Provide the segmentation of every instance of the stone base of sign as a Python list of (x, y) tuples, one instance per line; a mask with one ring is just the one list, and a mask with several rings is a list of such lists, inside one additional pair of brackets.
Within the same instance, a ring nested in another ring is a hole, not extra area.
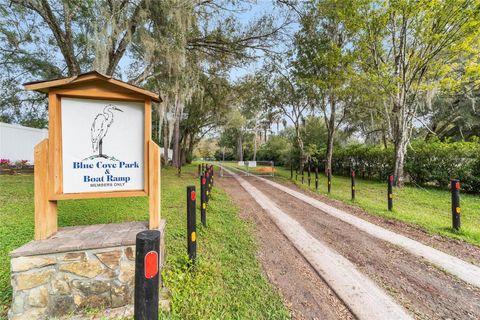
[[(75, 315), (69, 314), (55, 319), (58, 320), (113, 320), (128, 319), (132, 319), (134, 315), (134, 305), (132, 304), (121, 307), (101, 309), (93, 311), (94, 310), (86, 310)], [(167, 313), (171, 311), (171, 297), (170, 292), (167, 287), (163, 287), (159, 294), (159, 309)]]
[[(117, 308), (133, 304), (134, 288), (135, 254), (135, 239), (138, 232), (148, 229), (148, 224), (143, 222), (129, 222), (131, 223), (94, 225), (61, 228), (55, 235), (46, 240), (32, 241), (10, 253), (11, 257), (11, 281), (13, 292), (11, 309), (8, 314), (9, 319), (49, 319), (79, 312), (85, 308)], [(165, 220), (161, 221), (160, 265), (165, 261), (165, 246), (164, 239)]]

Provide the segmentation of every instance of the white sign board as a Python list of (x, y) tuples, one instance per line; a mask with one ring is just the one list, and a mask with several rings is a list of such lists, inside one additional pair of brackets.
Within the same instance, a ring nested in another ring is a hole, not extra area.
[(256, 167), (257, 165), (256, 161), (248, 161), (248, 167)]
[(238, 161), (238, 166), (244, 166), (244, 162), (242, 161)]
[(144, 103), (131, 102), (70, 98), (62, 97), (61, 102), (62, 146), (63, 180), (63, 193), (100, 192), (134, 190), (144, 190)]

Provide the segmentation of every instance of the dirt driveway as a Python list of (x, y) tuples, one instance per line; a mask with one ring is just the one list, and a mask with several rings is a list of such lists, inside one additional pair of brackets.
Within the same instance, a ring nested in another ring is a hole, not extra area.
[(318, 276), (316, 272), (263, 211), (262, 209), (238, 183), (232, 178), (219, 178), (215, 181), (220, 188), (226, 190), (241, 210), (241, 217), (254, 223), (256, 227), (256, 234), (259, 251), (258, 256), (264, 271), (270, 281), (279, 291), (290, 310), (294, 319), (355, 319), (348, 309), (322, 279)]
[[(312, 235), (355, 264), (358, 269), (373, 280), (418, 319), (480, 319), (480, 291), (453, 276), (442, 271), (426, 262), (391, 244), (373, 237), (327, 214), (284, 192), (277, 190), (251, 176), (247, 181), (266, 195), (280, 208), (297, 221)], [(286, 238), (262, 209), (238, 183), (234, 178), (219, 178), (219, 183), (232, 197), (241, 209), (243, 218), (255, 221), (259, 246), (259, 257), (265, 271), (273, 285), (277, 287), (290, 307), (295, 318), (318, 319), (335, 319), (354, 318), (349, 310)], [(463, 254), (476, 262), (477, 253), (463, 252)], [(450, 246), (443, 241), (441, 248)]]

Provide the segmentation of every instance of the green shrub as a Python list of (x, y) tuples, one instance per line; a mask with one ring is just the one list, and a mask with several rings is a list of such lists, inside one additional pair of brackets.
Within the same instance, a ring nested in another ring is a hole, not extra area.
[(390, 148), (386, 149), (379, 145), (365, 145), (356, 144), (341, 148), (336, 148), (334, 151), (334, 157), (332, 163), (332, 171), (338, 173), (348, 175), (351, 169), (353, 168), (357, 171), (357, 175), (369, 179), (384, 179), (389, 173), (393, 171), (393, 149)]
[[(432, 185), (447, 188), (451, 179), (459, 179), (463, 189), (469, 192), (480, 192), (480, 139), (469, 142), (455, 142), (435, 140), (431, 141), (413, 140), (407, 152), (405, 167), (405, 173), (410, 181), (419, 185)], [(351, 168), (355, 168), (358, 176), (370, 179), (385, 179), (387, 175), (393, 173), (394, 151), (393, 147), (385, 148), (380, 145), (351, 144), (345, 147), (335, 147), (332, 165), (333, 172), (337, 174), (348, 175)]]
[(478, 171), (475, 173), (480, 161), (480, 145), (477, 141), (469, 142), (414, 141), (408, 151), (407, 155), (405, 168), (412, 181), (419, 184), (424, 184), (428, 183), (443, 187), (447, 187), (452, 179), (460, 179), (463, 189), (472, 192), (479, 192), (478, 185)]
[(266, 161), (273, 161), (275, 164), (280, 166), (288, 164), (290, 162), (291, 152), (291, 145), (285, 137), (279, 136), (270, 136), (265, 144), (261, 145), (258, 150), (257, 155), (257, 160)]

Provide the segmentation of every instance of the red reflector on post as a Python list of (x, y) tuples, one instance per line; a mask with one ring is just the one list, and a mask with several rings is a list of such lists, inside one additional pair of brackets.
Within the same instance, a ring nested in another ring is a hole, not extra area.
[(456, 189), (460, 189), (460, 183), (458, 182), (456, 182), (455, 187)]
[(206, 178), (202, 178), (202, 184), (205, 185), (206, 183)]
[(191, 193), (191, 200), (194, 201), (195, 201), (196, 197), (196, 193), (197, 192), (193, 191)]
[(154, 278), (158, 273), (158, 253), (154, 251), (149, 251), (145, 256), (145, 261), (144, 265), (145, 271), (145, 278), (150, 279)]
[(390, 182), (393, 182), (393, 175), (390, 175), (389, 178)]
[(355, 171), (352, 171), (352, 176), (355, 177)]

